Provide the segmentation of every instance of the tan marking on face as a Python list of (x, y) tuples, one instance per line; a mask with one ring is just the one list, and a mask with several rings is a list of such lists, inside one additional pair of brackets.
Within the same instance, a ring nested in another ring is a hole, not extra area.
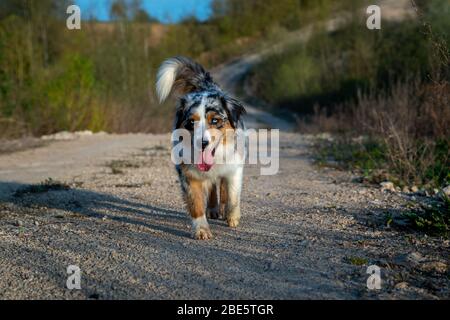
[(200, 121), (201, 119), (201, 117), (199, 113), (194, 113), (191, 117), (190, 119), (196, 121)]
[[(227, 142), (227, 134), (230, 136), (234, 135), (234, 131), (233, 128), (230, 123), (228, 119), (224, 121), (220, 115), (213, 111), (209, 111), (206, 117), (206, 118), (208, 126), (208, 129), (216, 129), (214, 130), (209, 130), (212, 137), (215, 142), (218, 139), (222, 138), (222, 144), (226, 144)], [(211, 124), (213, 119), (217, 119), (218, 123), (215, 125)]]
[(226, 145), (228, 140), (230, 141), (234, 141), (234, 137), (235, 131), (233, 127), (231, 125), (229, 121), (228, 120), (220, 130), (222, 133), (223, 137), (222, 144)]
[[(206, 120), (208, 128), (217, 128), (222, 126), (223, 125), (223, 121), (220, 115), (215, 112), (211, 111), (206, 115)], [(217, 119), (217, 124), (212, 124), (212, 120), (215, 119)]]
[(194, 129), (192, 128), (191, 128), (189, 123), (190, 121), (194, 121), (195, 122), (200, 121), (201, 117), (198, 113), (194, 113), (186, 122), (185, 120), (184, 127), (185, 128), (189, 130)]

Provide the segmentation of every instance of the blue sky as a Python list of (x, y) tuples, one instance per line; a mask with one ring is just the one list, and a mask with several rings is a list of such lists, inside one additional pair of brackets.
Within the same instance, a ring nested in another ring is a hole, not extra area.
[[(212, 0), (142, 0), (143, 8), (150, 13), (151, 16), (155, 17), (161, 21), (166, 23), (169, 22), (176, 22), (185, 17), (194, 14), (199, 20), (204, 20), (208, 18), (210, 14), (210, 7)], [(109, 7), (112, 0), (75, 0), (75, 3), (80, 6), (82, 13), (82, 17), (86, 19), (93, 15), (98, 19), (104, 21), (109, 19)]]

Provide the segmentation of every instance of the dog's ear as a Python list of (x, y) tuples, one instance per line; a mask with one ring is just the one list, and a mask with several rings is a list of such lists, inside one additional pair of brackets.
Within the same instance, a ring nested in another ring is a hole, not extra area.
[(186, 104), (186, 99), (182, 98), (180, 98), (178, 104), (176, 108), (175, 123), (174, 125), (175, 129), (179, 129), (184, 119), (184, 116)]
[(221, 99), (224, 109), (225, 109), (229, 119), (231, 126), (235, 129), (236, 129), (239, 119), (240, 121), (241, 116), (246, 114), (246, 111), (244, 107), (241, 102), (236, 99), (229, 97), (224, 96), (226, 97), (221, 97)]

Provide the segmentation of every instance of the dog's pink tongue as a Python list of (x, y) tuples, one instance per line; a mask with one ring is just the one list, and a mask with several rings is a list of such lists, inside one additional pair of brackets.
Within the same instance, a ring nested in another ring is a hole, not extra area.
[(204, 150), (201, 154), (201, 161), (198, 165), (197, 163), (197, 168), (201, 171), (206, 172), (210, 170), (212, 168), (214, 159), (212, 152), (212, 150)]

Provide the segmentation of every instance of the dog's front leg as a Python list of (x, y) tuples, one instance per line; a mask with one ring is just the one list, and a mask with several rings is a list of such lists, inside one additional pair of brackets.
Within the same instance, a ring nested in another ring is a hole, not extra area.
[(241, 167), (235, 171), (233, 175), (223, 178), (223, 186), (225, 190), (226, 194), (223, 200), (226, 201), (225, 206), (225, 216), (227, 220), (228, 226), (234, 228), (239, 225), (241, 216), (240, 206), (240, 202), (242, 186), (243, 172), (243, 168)]
[(198, 240), (207, 240), (212, 238), (212, 234), (208, 223), (206, 217), (205, 210), (208, 193), (211, 186), (206, 182), (198, 180), (191, 180), (187, 181), (188, 187), (186, 188), (185, 197), (189, 213), (192, 219), (192, 227), (194, 238)]

